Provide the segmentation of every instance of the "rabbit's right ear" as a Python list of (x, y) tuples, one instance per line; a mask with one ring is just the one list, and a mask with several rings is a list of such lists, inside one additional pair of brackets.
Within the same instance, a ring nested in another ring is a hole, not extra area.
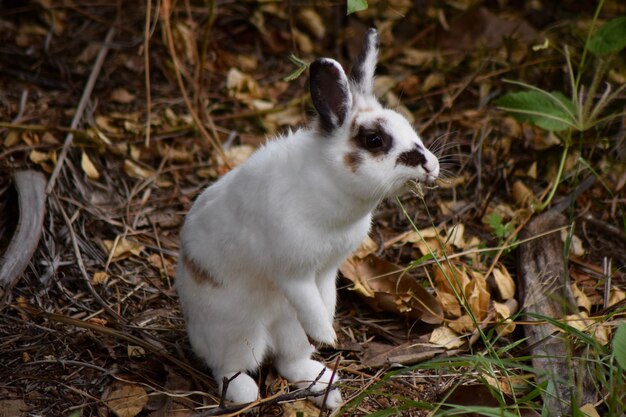
[(370, 28), (367, 32), (364, 38), (362, 48), (352, 69), (350, 75), (350, 80), (358, 92), (365, 96), (371, 95), (373, 91), (374, 74), (378, 59), (379, 37), (376, 29)]
[(310, 65), (310, 92), (313, 103), (320, 117), (320, 126), (323, 131), (327, 132), (331, 132), (340, 126), (344, 123), (350, 110), (352, 103), (352, 96), (349, 86), (347, 77), (342, 67), (337, 61), (327, 58), (319, 58)]

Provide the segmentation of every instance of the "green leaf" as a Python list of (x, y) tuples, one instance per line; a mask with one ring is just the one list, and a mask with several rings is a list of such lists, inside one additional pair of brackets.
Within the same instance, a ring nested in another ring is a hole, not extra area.
[(623, 16), (609, 21), (599, 28), (592, 37), (588, 45), (589, 50), (596, 55), (605, 55), (619, 52), (626, 47), (626, 16)]
[(494, 233), (496, 237), (501, 238), (506, 237), (506, 228), (502, 222), (502, 217), (494, 212), (487, 216), (485, 220)]
[(573, 118), (575, 111), (574, 104), (560, 92), (556, 91), (551, 93), (541, 90), (536, 90), (532, 91), (522, 91), (509, 93), (497, 99), (495, 103), (498, 107), (509, 112), (516, 118), (521, 121), (527, 121), (537, 126), (549, 131), (561, 131), (571, 127), (576, 127)]
[(368, 5), (367, 0), (347, 0), (347, 15), (349, 15), (355, 12), (361, 11), (367, 9)]
[(626, 371), (626, 323), (622, 323), (618, 328), (613, 338), (612, 345), (613, 343), (613, 351), (615, 358), (622, 369)]

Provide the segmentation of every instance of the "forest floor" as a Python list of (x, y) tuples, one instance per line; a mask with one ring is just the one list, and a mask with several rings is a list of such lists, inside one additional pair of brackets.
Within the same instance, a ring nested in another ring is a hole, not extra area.
[[(542, 403), (524, 332), (527, 325), (518, 283), (518, 254), (524, 228), (538, 214), (556, 182), (555, 195), (544, 209), (557, 207), (567, 221), (558, 231), (569, 249), (565, 254), (567, 277), (577, 305), (572, 323), (584, 323), (570, 331), (571, 354), (615, 365), (610, 349), (612, 337), (626, 311), (626, 119), (623, 114), (576, 133), (561, 167), (565, 134), (517, 119), (497, 107), (496, 98), (523, 88), (505, 80), (519, 81), (571, 95), (565, 45), (584, 86), (592, 83), (594, 62), (584, 63), (583, 51), (596, 9), (592, 2), (434, 1), (390, 0), (370, 3), (370, 9), (346, 16), (345, 2), (157, 1), (138, 2), (105, 0), (86, 2), (4, 1), (0, 10), (0, 256), (5, 253), (21, 219), (14, 176), (25, 169), (43, 173), (46, 187), (42, 234), (24, 273), (0, 284), (0, 416), (187, 416), (214, 413), (220, 399), (208, 369), (192, 354), (174, 287), (180, 225), (199, 191), (246, 158), (270, 136), (307, 122), (312, 115), (305, 64), (321, 56), (333, 57), (350, 68), (367, 27), (377, 26), (382, 40), (376, 91), (383, 103), (407, 115), (426, 144), (438, 148), (444, 172), (436, 187), (383, 202), (377, 210), (371, 238), (341, 269), (336, 327), (340, 339), (336, 348), (322, 348), (316, 355), (338, 371), (346, 404), (338, 415), (420, 415), (461, 412), (483, 415), (540, 415)], [(263, 366), (258, 377), (266, 402), (248, 412), (258, 415), (322, 415), (306, 401), (272, 401), (291, 387), (269, 366)], [(596, 401), (588, 405), (589, 415), (615, 415), (614, 408), (626, 403), (619, 373), (595, 379)], [(624, 54), (611, 61), (603, 82), (616, 87), (626, 82)], [(626, 4), (606, 2), (595, 25), (626, 14)], [(602, 111), (606, 117), (625, 111), (624, 92)]]

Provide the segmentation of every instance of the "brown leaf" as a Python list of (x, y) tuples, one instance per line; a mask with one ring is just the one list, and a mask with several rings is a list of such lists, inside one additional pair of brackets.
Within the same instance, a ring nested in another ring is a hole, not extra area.
[(148, 401), (148, 397), (146, 391), (140, 386), (126, 383), (114, 382), (105, 393), (103, 396), (103, 401), (117, 417), (134, 417), (141, 412)]
[(465, 288), (470, 282), (469, 276), (464, 270), (460, 269), (455, 265), (451, 263), (441, 263), (443, 264), (433, 266), (434, 277), (436, 286), (438, 290), (458, 296), (465, 294)]
[(88, 177), (93, 180), (97, 180), (100, 178), (100, 174), (95, 166), (88, 156), (83, 150), (81, 160), (81, 167)]
[(118, 260), (124, 257), (127, 257), (131, 255), (139, 256), (141, 252), (146, 248), (138, 243), (120, 237), (114, 241), (112, 240), (104, 240), (103, 243), (108, 252), (112, 260)]
[(469, 293), (468, 302), (469, 306), (477, 321), (482, 321), (487, 316), (491, 299), (491, 296), (487, 288), (486, 278), (480, 274), (473, 270), (472, 275), (472, 279), (467, 289), (467, 293)]
[(505, 300), (512, 299), (515, 295), (515, 283), (505, 266), (499, 266), (493, 270), (492, 274), (501, 299)]
[(458, 334), (449, 327), (445, 326), (440, 326), (432, 331), (429, 343), (444, 347), (449, 350), (461, 347), (465, 344), (465, 340)]
[(136, 96), (132, 94), (127, 90), (123, 88), (118, 88), (116, 89), (115, 89), (111, 92), (110, 99), (115, 102), (122, 104), (125, 104), (130, 103), (135, 100)]
[(441, 306), (435, 297), (420, 285), (415, 279), (404, 273), (403, 269), (397, 265), (379, 258), (373, 255), (369, 255), (362, 260), (352, 256), (341, 265), (340, 270), (344, 277), (353, 283), (355, 289), (361, 294), (365, 295), (364, 300), (374, 309), (380, 311), (387, 311), (402, 315), (431, 324), (437, 324), (442, 322), (443, 314)]

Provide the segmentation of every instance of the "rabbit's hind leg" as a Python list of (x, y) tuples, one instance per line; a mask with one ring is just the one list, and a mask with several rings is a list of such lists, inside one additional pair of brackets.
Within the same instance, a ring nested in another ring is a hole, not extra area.
[[(209, 364), (220, 391), (224, 396), (223, 389), (226, 388), (225, 396), (226, 400), (239, 404), (257, 401), (259, 394), (259, 389), (257, 383), (248, 373), (257, 371), (264, 359), (268, 346), (268, 336), (261, 328), (257, 327), (243, 332), (231, 329), (227, 334), (211, 334), (212, 338), (221, 339), (221, 351), (217, 358), (211, 354), (213, 360)], [(229, 380), (225, 388), (224, 379)]]
[[(300, 388), (310, 388), (312, 392), (321, 393), (328, 388), (333, 372), (321, 363), (310, 358), (315, 349), (309, 342), (307, 337), (295, 314), (285, 314), (271, 327), (274, 346), (274, 364), (278, 372), (289, 381), (295, 384)], [(335, 388), (329, 392), (326, 401), (326, 408), (335, 409), (342, 403), (342, 398), (339, 390)], [(310, 398), (316, 405), (322, 406), (323, 394)], [(337, 381), (339, 377), (335, 376), (332, 380)]]

